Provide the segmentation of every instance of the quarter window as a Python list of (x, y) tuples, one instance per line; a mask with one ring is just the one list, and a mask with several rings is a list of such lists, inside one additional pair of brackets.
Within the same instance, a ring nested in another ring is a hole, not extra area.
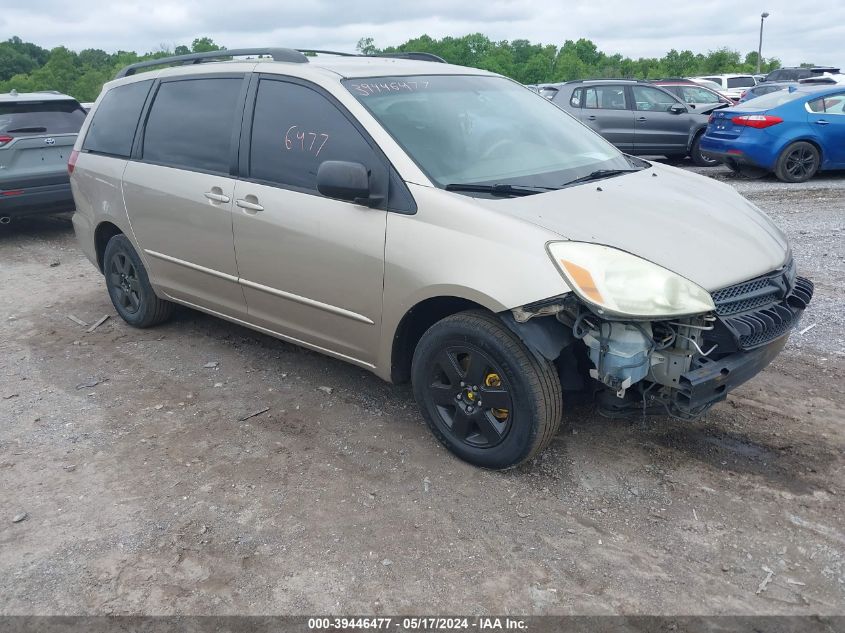
[(82, 149), (98, 153), (127, 158), (130, 156), (132, 144), (141, 111), (152, 84), (152, 79), (114, 87), (104, 95), (93, 116)]
[(250, 178), (309, 192), (316, 192), (316, 176), (318, 168), (324, 161), (337, 160), (362, 163), (371, 173), (371, 177), (379, 182), (385, 182), (386, 168), (364, 137), (341, 111), (323, 95), (306, 86), (277, 80), (260, 80), (257, 94), (252, 127), (250, 149)]
[(622, 110), (627, 109), (624, 86), (598, 86), (582, 89), (582, 93), (585, 95), (584, 102), (584, 107), (591, 109), (609, 109)]
[(231, 161), (233, 132), (239, 124), (236, 116), (243, 79), (239, 78), (206, 78), (163, 82), (159, 87), (148, 118), (144, 134), (143, 159), (151, 162), (206, 172), (229, 173)]

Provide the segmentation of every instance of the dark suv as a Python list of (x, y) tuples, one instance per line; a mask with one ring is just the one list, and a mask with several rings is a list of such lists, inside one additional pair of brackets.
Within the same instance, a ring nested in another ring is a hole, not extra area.
[(0, 223), (7, 224), (12, 218), (25, 215), (71, 211), (74, 207), (67, 168), (68, 159), (79, 130), (87, 115), (75, 98), (56, 92), (17, 93), (13, 91), (0, 96)]
[(836, 67), (827, 67), (819, 66), (817, 67), (786, 67), (775, 70), (766, 75), (764, 82), (769, 82), (798, 81), (815, 77), (822, 77), (825, 73), (836, 74), (840, 73), (840, 69)]
[(718, 162), (702, 155), (698, 146), (700, 138), (706, 128), (709, 113), (720, 104), (713, 104), (713, 108), (691, 108), (671, 93), (648, 82), (633, 80), (581, 80), (541, 87), (541, 93), (557, 105), (579, 119), (626, 153), (645, 155), (664, 155), (671, 158), (690, 156), (696, 165), (711, 166)]

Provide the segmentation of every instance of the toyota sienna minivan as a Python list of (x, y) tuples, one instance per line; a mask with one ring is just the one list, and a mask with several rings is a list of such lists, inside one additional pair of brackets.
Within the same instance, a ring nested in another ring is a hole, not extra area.
[(363, 367), (392, 382), (411, 381), (421, 412), (436, 437), (459, 457), (482, 467), (504, 469), (528, 460), (550, 443), (570, 402), (588, 396), (607, 416), (666, 414), (682, 419), (696, 418), (762, 369), (780, 352), (812, 296), (813, 284), (798, 275), (784, 234), (757, 208), (724, 183), (629, 156), (541, 96), (507, 78), (489, 72), (446, 64), (429, 54), (403, 54), (402, 58), (304, 53), (289, 49), (242, 49), (155, 60), (129, 66), (104, 87), (82, 129), (68, 165), (77, 210), (73, 221), (82, 250), (103, 274), (114, 308), (129, 325), (148, 328), (167, 319), (178, 303)]

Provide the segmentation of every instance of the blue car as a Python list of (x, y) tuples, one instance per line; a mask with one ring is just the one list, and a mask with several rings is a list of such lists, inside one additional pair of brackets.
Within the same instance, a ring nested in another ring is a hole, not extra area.
[(845, 169), (845, 85), (826, 86), (808, 85), (772, 92), (733, 107), (714, 111), (700, 145), (702, 154), (721, 161), (733, 170), (753, 176), (773, 172), (781, 180), (787, 182), (804, 182), (821, 170)]

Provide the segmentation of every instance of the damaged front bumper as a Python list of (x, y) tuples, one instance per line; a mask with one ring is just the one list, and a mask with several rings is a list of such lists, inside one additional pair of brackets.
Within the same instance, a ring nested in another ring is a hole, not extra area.
[[(781, 351), (813, 295), (813, 283), (796, 275), (791, 259), (785, 266), (768, 274), (713, 292), (714, 312), (687, 318), (649, 321), (628, 321), (598, 316), (573, 295), (517, 309), (508, 317), (513, 329), (544, 345), (529, 345), (547, 358), (557, 360), (564, 389), (573, 384), (573, 355), (579, 341), (583, 343), (584, 359), (602, 413), (615, 417), (633, 414), (662, 413), (688, 419), (702, 414), (714, 404), (725, 399), (728, 393), (763, 370)], [(560, 355), (555, 359), (548, 350), (555, 350)]]

